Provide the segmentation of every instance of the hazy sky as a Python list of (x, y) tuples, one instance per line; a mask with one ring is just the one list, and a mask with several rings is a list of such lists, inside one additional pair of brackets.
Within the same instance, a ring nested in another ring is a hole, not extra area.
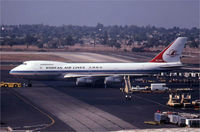
[(95, 26), (98, 22), (107, 25), (132, 25), (145, 26), (149, 24), (159, 27), (164, 27), (168, 28), (170, 27), (177, 26), (183, 28), (199, 27), (199, 14), (200, 0), (1, 0), (1, 24), (37, 24), (60, 25), (66, 25), (70, 24), (75, 25), (82, 25)]

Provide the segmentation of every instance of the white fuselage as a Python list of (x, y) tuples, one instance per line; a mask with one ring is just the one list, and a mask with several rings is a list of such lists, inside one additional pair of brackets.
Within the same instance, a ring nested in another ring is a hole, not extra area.
[(93, 74), (117, 74), (124, 74), (145, 73), (153, 73), (168, 70), (167, 68), (163, 68), (163, 67), (176, 66), (182, 65), (179, 63), (129, 63), (68, 63), (52, 61), (27, 61), (17, 67), (16, 67), (10, 71), (10, 74), (15, 75), (23, 76), (24, 77), (33, 76), (37, 78), (36, 76), (47, 76), (56, 77), (61, 75), (74, 74), (84, 74), (84, 73), (92, 75)]

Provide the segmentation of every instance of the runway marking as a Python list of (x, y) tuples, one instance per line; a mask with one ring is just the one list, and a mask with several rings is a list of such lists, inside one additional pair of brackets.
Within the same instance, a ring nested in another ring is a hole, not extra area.
[(85, 103), (64, 93), (58, 91), (52, 88), (44, 87), (46, 88), (41, 88), (37, 87), (37, 88), (22, 89), (18, 89), (17, 92), (18, 92), (32, 101), (58, 118), (71, 127), (76, 131), (110, 131), (128, 129), (135, 129), (138, 128), (129, 123), (111, 114), (97, 108), (91, 105)]
[(55, 121), (51, 116), (40, 109), (34, 105), (29, 101), (25, 99), (25, 98), (18, 94), (17, 93), (17, 92), (12, 91), (14, 90), (9, 89), (14, 95), (27, 104), (31, 106), (38, 111), (49, 118), (51, 121), (51, 123), (47, 124), (43, 124), (28, 126), (23, 126), (23, 128), (31, 128), (32, 127), (45, 126), (41, 128), (37, 128), (33, 129), (33, 131), (45, 129), (51, 126), (55, 123)]

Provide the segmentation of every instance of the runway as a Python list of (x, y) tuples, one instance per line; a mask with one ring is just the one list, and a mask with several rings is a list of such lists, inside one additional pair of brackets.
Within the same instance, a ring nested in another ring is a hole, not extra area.
[[(105, 89), (101, 87), (96, 88), (94, 87), (76, 87), (73, 80), (69, 80), (67, 81), (33, 81), (33, 87), (29, 88), (21, 88), (3, 89), (1, 90), (2, 104), (2, 118), (1, 122), (5, 123), (4, 126), (8, 125), (12, 127), (16, 130), (28, 130), (51, 131), (107, 131), (130, 130), (161, 128), (173, 128), (178, 126), (168, 124), (170, 125), (163, 125), (155, 126), (144, 124), (144, 121), (148, 121), (153, 120), (153, 114), (158, 110), (166, 111), (195, 112), (199, 111), (176, 109), (166, 106), (165, 104), (168, 99), (168, 94), (151, 94), (137, 93), (133, 95), (133, 101), (128, 101), (124, 99), (124, 95), (118, 89), (110, 88)], [(76, 53), (68, 52), (66, 53), (56, 53), (56, 54), (78, 62), (82, 62), (86, 61), (93, 62), (129, 62), (130, 60), (92, 53)], [(1, 75), (2, 81), (23, 81), (9, 75), (7, 70), (1, 70)], [(16, 52), (14, 53), (10, 52), (10, 54), (16, 54)], [(193, 93), (197, 96), (198, 96), (198, 93)], [(26, 52), (23, 54), (27, 54), (30, 52)], [(44, 53), (48, 55), (52, 53)]]
[(38, 54), (42, 55), (47, 54), (47, 55), (49, 54), (58, 56), (64, 58), (68, 60), (70, 60), (70, 62), (131, 62), (131, 60), (119, 59), (121, 58), (117, 57), (106, 55), (95, 53), (79, 52), (1, 52), (1, 54), (14, 54), (12, 55), (17, 54)]

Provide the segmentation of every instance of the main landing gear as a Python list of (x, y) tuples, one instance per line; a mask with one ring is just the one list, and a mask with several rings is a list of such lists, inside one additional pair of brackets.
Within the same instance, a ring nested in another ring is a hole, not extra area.
[(123, 89), (122, 87), (122, 92), (126, 93), (125, 94), (125, 98), (128, 100), (131, 100), (132, 96), (131, 97), (132, 93), (131, 89), (130, 76), (128, 75), (126, 76), (124, 76), (125, 87)]

